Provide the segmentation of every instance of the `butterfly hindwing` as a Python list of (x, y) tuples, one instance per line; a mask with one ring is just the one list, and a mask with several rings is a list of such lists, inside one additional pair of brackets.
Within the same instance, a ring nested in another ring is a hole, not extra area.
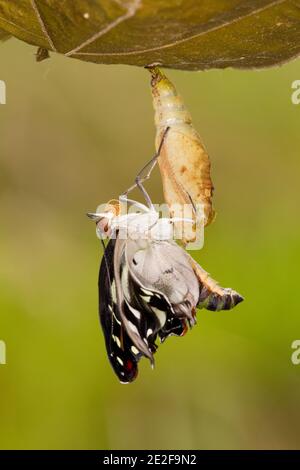
[[(195, 324), (195, 306), (199, 296), (199, 284), (194, 272), (185, 253), (175, 242), (169, 241), (162, 241), (158, 242), (154, 240), (141, 241), (139, 240), (130, 240), (127, 245), (127, 263), (132, 277), (143, 289), (146, 294), (142, 295), (148, 305), (160, 319), (162, 328), (166, 322), (167, 318), (174, 317), (184, 321), (187, 320), (191, 326)], [(177, 322), (176, 326), (173, 320), (174, 329), (180, 329), (181, 322)], [(151, 296), (151, 291), (156, 293)], [(150, 291), (150, 296), (146, 293)]]

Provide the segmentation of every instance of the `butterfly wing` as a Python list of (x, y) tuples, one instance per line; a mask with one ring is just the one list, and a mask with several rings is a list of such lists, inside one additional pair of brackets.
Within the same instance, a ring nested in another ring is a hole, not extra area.
[(148, 240), (141, 243), (140, 240), (129, 240), (127, 246), (127, 263), (133, 277), (146, 289), (157, 291), (171, 307), (173, 316), (188, 320), (192, 325), (194, 322), (194, 310), (196, 306), (199, 295), (199, 283), (191, 266), (184, 250), (172, 241), (166, 241)]
[(121, 317), (117, 302), (115, 281), (114, 276), (113, 261), (115, 246), (115, 240), (111, 239), (107, 245), (100, 267), (98, 284), (99, 292), (99, 310), (100, 320), (105, 340), (108, 358), (114, 371), (122, 383), (132, 382), (136, 377), (138, 372), (137, 363), (141, 356), (138, 350), (135, 349), (131, 340), (128, 336), (122, 324)]
[[(141, 354), (150, 359), (152, 366), (154, 362), (153, 354), (157, 348), (155, 341), (159, 332), (160, 338), (164, 338), (174, 330), (171, 322), (168, 322), (168, 330), (164, 333), (160, 332), (165, 323), (167, 318), (174, 316), (174, 311), (167, 297), (162, 293), (155, 289), (150, 285), (146, 288), (134, 274), (128, 262), (127, 252), (129, 251), (134, 253), (141, 248), (146, 252), (149, 244), (142, 241), (134, 241), (129, 239), (124, 242), (117, 240), (117, 248), (114, 253), (115, 271), (114, 269), (115, 279), (119, 278), (119, 283), (116, 282), (118, 303), (120, 312), (121, 320), (128, 335), (131, 339), (135, 347), (139, 350)], [(149, 265), (150, 271), (153, 267)]]
[(161, 342), (163, 342), (170, 336), (184, 336), (188, 330), (188, 323), (186, 320), (182, 319), (169, 315), (167, 315), (166, 323), (165, 324), (161, 330), (160, 329), (159, 335)]
[[(122, 275), (122, 285), (124, 288), (126, 302), (132, 314), (130, 321), (134, 323), (140, 334), (143, 340), (149, 347), (152, 352), (156, 351), (155, 341), (158, 335), (162, 341), (171, 334), (182, 334), (178, 327), (182, 323), (178, 318), (178, 322), (174, 321), (174, 311), (166, 296), (159, 291), (142, 284), (130, 269), (130, 265), (127, 264), (128, 268), (127, 275)], [(142, 315), (138, 314), (142, 311)]]
[[(114, 258), (114, 280), (118, 280), (115, 285), (115, 301), (120, 316), (120, 320), (132, 342), (131, 349), (138, 350), (140, 354), (139, 358), (143, 355), (149, 358), (153, 366), (154, 363), (153, 354), (157, 348), (155, 341), (158, 335), (162, 342), (170, 335), (182, 336), (187, 330), (187, 323), (185, 318), (180, 314), (181, 318), (177, 318), (178, 313), (174, 309), (167, 296), (163, 293), (154, 288), (148, 283), (146, 287), (135, 274), (131, 266), (132, 258), (137, 251), (141, 250), (147, 253), (147, 249), (152, 245), (152, 241), (145, 242), (140, 240), (134, 241), (129, 239), (125, 242), (117, 239), (113, 256)], [(151, 263), (147, 268), (152, 271)], [(178, 311), (178, 304), (175, 306)]]
[(148, 357), (154, 365), (153, 355), (157, 347), (155, 342), (158, 336), (162, 342), (170, 335), (184, 336), (189, 324), (191, 327), (195, 322), (195, 307), (217, 310), (232, 308), (244, 299), (239, 294), (231, 289), (222, 288), (183, 250), (173, 241), (136, 240), (120, 240), (117, 236), (116, 240), (109, 240), (101, 265), (99, 276), (99, 307), (101, 324), (103, 329), (109, 360), (120, 381), (127, 383), (135, 379), (138, 372), (138, 362), (142, 356)]
[[(167, 318), (167, 328), (160, 332), (160, 337), (163, 341), (169, 334), (178, 334), (178, 324), (173, 325), (170, 305), (163, 295), (154, 291), (147, 290), (130, 276), (124, 253), (125, 244), (117, 238), (110, 240), (107, 246), (101, 263), (99, 275), (99, 307), (100, 319), (104, 335), (108, 357), (112, 367), (119, 379), (123, 383), (131, 382), (136, 378), (138, 371), (138, 362), (142, 356), (148, 357), (153, 365), (153, 354), (157, 348), (155, 342), (158, 332), (162, 326), (159, 317), (153, 311), (166, 312)], [(175, 327), (177, 332), (172, 333)]]
[[(118, 309), (120, 313), (121, 322), (133, 344), (145, 357), (149, 358), (152, 365), (154, 364), (153, 354), (152, 354), (151, 350), (141, 334), (141, 331), (129, 318), (131, 310), (125, 297), (125, 285), (122, 286), (122, 273), (127, 270), (126, 261), (124, 254), (128, 240), (121, 240), (118, 236), (116, 239), (113, 261), (114, 269), (114, 275), (116, 290), (116, 297)], [(142, 311), (137, 313), (142, 317)]]
[[(185, 319), (182, 319), (175, 316), (175, 312), (167, 297), (165, 295), (158, 291), (145, 286), (132, 274), (129, 278), (130, 294), (131, 304), (134, 308), (144, 312), (143, 318), (144, 328), (142, 324), (137, 325), (141, 332), (142, 337), (149, 343), (150, 348), (153, 348), (153, 352), (157, 349), (154, 342), (157, 336), (158, 335), (162, 343), (170, 335), (183, 336), (187, 330), (187, 323)], [(145, 318), (148, 320), (145, 322)]]

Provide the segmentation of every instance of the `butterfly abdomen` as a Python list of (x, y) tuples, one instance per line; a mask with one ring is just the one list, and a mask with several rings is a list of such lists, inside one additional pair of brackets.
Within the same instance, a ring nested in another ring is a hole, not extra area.
[(198, 303), (198, 308), (205, 308), (212, 311), (226, 310), (230, 310), (243, 300), (243, 297), (233, 290), (229, 288), (222, 288), (218, 286), (218, 291), (211, 291), (204, 285), (200, 286), (200, 293)]
[(213, 279), (210, 276), (193, 258), (189, 256), (189, 260), (191, 265), (198, 280), (199, 284), (199, 296), (197, 306), (199, 308), (204, 308), (211, 311), (228, 310), (233, 308), (237, 305), (244, 300), (242, 296), (231, 288), (223, 288)]

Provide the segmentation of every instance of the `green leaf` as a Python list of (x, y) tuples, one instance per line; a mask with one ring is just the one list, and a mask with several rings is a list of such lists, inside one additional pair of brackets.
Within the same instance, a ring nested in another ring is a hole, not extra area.
[(0, 28), (22, 40), (40, 47), (61, 53), (67, 56), (91, 62), (110, 64), (128, 64), (142, 66), (155, 63), (166, 67), (191, 70), (232, 67), (241, 68), (264, 67), (282, 63), (298, 56), (300, 52), (300, 0), (63, 0), (0, 0)]

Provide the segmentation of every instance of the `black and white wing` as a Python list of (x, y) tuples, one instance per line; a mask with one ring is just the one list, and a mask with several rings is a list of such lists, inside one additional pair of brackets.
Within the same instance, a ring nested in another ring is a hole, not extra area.
[(212, 310), (231, 309), (244, 299), (239, 294), (231, 289), (222, 288), (183, 250), (174, 241), (136, 240), (130, 239), (122, 240), (118, 237), (109, 241), (102, 260), (99, 275), (99, 308), (101, 324), (105, 338), (107, 353), (111, 364), (120, 381), (124, 383), (132, 382), (136, 378), (138, 371), (138, 362), (143, 355), (154, 364), (153, 355), (157, 348), (156, 339), (160, 337), (161, 343), (170, 335), (182, 336), (195, 322), (196, 307)]
[[(148, 282), (144, 284), (135, 274), (128, 262), (127, 251), (134, 255), (141, 248), (139, 244), (128, 247), (129, 241), (122, 241), (118, 237), (114, 240), (110, 240), (106, 248), (101, 264), (99, 276), (99, 307), (100, 319), (105, 339), (106, 347), (109, 360), (116, 374), (121, 382), (126, 383), (133, 381), (136, 377), (138, 372), (138, 362), (142, 356), (148, 357), (153, 365), (154, 363), (153, 355), (157, 348), (155, 341), (158, 336), (162, 342), (170, 335), (182, 336), (187, 330), (187, 322), (189, 318), (184, 316), (176, 304), (177, 311), (173, 307), (166, 294)], [(145, 257), (151, 248), (152, 242), (143, 247)], [(152, 271), (153, 266), (148, 264), (145, 274), (148, 279), (150, 275), (146, 271)]]
[(129, 263), (122, 263), (122, 266), (126, 266), (126, 269), (122, 269), (121, 275), (124, 298), (128, 312), (126, 316), (132, 327), (138, 331), (141, 338), (153, 354), (157, 348), (155, 341), (158, 336), (162, 342), (168, 336), (172, 334), (182, 336), (186, 331), (186, 325), (185, 320), (181, 319), (175, 317), (175, 313), (172, 305), (167, 297), (156, 288), (154, 288), (149, 285), (145, 286), (134, 274)]
[[(168, 319), (174, 317), (174, 310), (167, 296), (154, 286), (150, 285), (145, 286), (134, 274), (128, 258), (128, 252), (133, 254), (141, 249), (145, 254), (153, 242), (149, 241), (145, 244), (140, 240), (136, 242), (129, 239), (124, 243), (119, 244), (120, 249), (115, 250), (115, 278), (120, 280), (116, 283), (117, 289), (117, 296), (122, 322), (135, 347), (146, 357), (150, 359), (152, 365), (154, 365), (153, 353), (158, 349), (155, 342), (158, 335), (161, 339), (165, 339), (167, 334), (162, 331)], [(181, 322), (177, 322), (174, 326), (168, 321), (168, 327), (170, 331), (176, 327), (178, 335)], [(153, 267), (149, 264), (146, 269), (152, 271)]]
[(136, 377), (138, 372), (137, 363), (141, 355), (138, 350), (133, 348), (133, 344), (131, 340), (128, 336), (121, 321), (121, 317), (117, 302), (116, 288), (113, 263), (115, 246), (116, 240), (111, 239), (108, 244), (105, 250), (100, 267), (98, 284), (99, 296), (99, 310), (100, 320), (105, 340), (108, 358), (114, 371), (122, 383), (132, 382)]
[(152, 241), (129, 240), (127, 244), (127, 263), (129, 267), (131, 275), (146, 289), (155, 290), (164, 296), (171, 308), (173, 317), (188, 321), (191, 326), (195, 323), (195, 309), (199, 295), (199, 283), (183, 249), (176, 244), (178, 243), (171, 241)]

